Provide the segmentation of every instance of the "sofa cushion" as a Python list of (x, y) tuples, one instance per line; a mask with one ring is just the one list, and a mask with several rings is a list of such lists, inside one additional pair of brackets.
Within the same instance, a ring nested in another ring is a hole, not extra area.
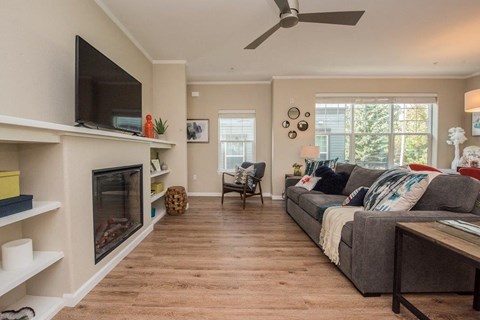
[(343, 201), (342, 206), (363, 206), (364, 204), (364, 199), (369, 189), (370, 188), (364, 187), (360, 187), (356, 189)]
[(322, 223), (323, 215), (325, 211), (328, 207), (335, 206), (340, 206), (346, 196), (340, 195), (330, 195), (319, 193), (307, 193), (309, 194), (304, 194), (299, 197), (299, 206), (304, 210), (312, 217), (321, 223)]
[(295, 186), (304, 188), (309, 191), (313, 189), (321, 178), (319, 177), (315, 177), (307, 175), (306, 175), (302, 177)]
[(480, 191), (480, 181), (474, 179), (469, 177), (458, 175), (440, 175), (432, 180), (423, 196), (411, 210), (430, 211), (435, 211), (442, 210), (456, 212), (471, 212), (474, 208), (475, 202)]
[(348, 221), (343, 227), (341, 233), (341, 241), (348, 245), (351, 249), (352, 248), (353, 230), (353, 221)]
[(380, 176), (370, 188), (365, 196), (364, 201), (365, 211), (408, 211), (417, 203), (427, 189), (430, 179), (428, 174), (419, 173), (415, 173), (401, 169), (391, 169)]
[(357, 165), (346, 163), (337, 163), (335, 167), (335, 172), (339, 173), (340, 172), (344, 172), (348, 174), (349, 175), (351, 174), (353, 170), (356, 166)]
[[(299, 197), (303, 194), (315, 192), (316, 191), (309, 191), (304, 188), (295, 186), (290, 186), (287, 190), (286, 192), (287, 198), (291, 199), (294, 202), (298, 204), (299, 202)], [(319, 193), (321, 192), (317, 192), (315, 193)]]
[(353, 192), (356, 189), (360, 187), (370, 187), (380, 175), (382, 175), (386, 170), (373, 169), (369, 169), (358, 166), (355, 166), (351, 173), (348, 181), (343, 191), (343, 195), (347, 196)]
[(307, 159), (305, 159), (305, 175), (313, 175), (313, 174), (318, 167), (323, 166), (327, 166), (331, 168), (334, 168), (338, 158), (334, 158), (336, 159), (323, 160)]
[(341, 195), (342, 191), (345, 186), (348, 179), (348, 174), (343, 172), (337, 173), (333, 171), (330, 167), (326, 166), (322, 166), (317, 168), (315, 172), (315, 176), (321, 178), (316, 184), (313, 189), (317, 191), (320, 191), (326, 194), (334, 194)]

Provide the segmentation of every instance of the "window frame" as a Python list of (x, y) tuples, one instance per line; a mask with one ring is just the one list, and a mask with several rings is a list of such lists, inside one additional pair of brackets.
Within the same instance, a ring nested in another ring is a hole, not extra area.
[[(370, 94), (366, 95), (352, 94), (345, 95), (331, 94), (317, 94), (315, 105), (315, 117), (317, 113), (317, 105), (322, 104), (329, 104), (324, 102), (319, 102), (319, 99), (332, 97), (340, 99), (344, 98), (351, 100), (357, 98), (371, 97), (379, 99), (385, 98), (392, 99), (398, 98), (419, 99), (425, 98), (434, 100), (435, 101), (422, 103), (428, 106), (428, 125), (427, 132), (409, 132), (407, 133), (395, 132), (395, 121), (394, 116), (396, 104), (408, 104), (404, 102), (391, 102), (382, 104), (389, 104), (389, 132), (379, 133), (359, 133), (355, 132), (355, 103), (343, 102), (338, 104), (351, 105), (350, 123), (351, 125), (350, 132), (341, 133), (337, 132), (333, 133), (325, 128), (322, 132), (317, 132), (317, 123), (315, 123), (315, 137), (322, 135), (327, 135), (327, 143), (330, 143), (332, 136), (336, 136), (349, 137), (349, 141), (348, 159), (344, 160), (350, 163), (355, 163), (355, 137), (368, 135), (388, 136), (387, 168), (391, 168), (395, 166), (395, 138), (398, 136), (426, 136), (428, 145), (427, 156), (427, 165), (432, 165), (433, 143), (434, 113), (434, 109), (438, 104), (438, 99), (436, 95), (423, 94), (421, 95), (414, 94), (390, 95), (378, 95)], [(331, 149), (329, 144), (327, 149), (327, 158), (332, 157), (329, 153)], [(415, 102), (409, 104), (423, 104), (420, 102)], [(404, 163), (399, 165), (406, 165)], [(381, 104), (377, 102), (376, 104)]]
[[(217, 172), (220, 173), (226, 172), (230, 173), (235, 172), (235, 168), (226, 168), (227, 164), (228, 155), (227, 150), (227, 143), (242, 143), (243, 155), (243, 162), (247, 161), (250, 162), (255, 162), (256, 156), (256, 135), (257, 127), (256, 114), (255, 110), (218, 110), (218, 136), (217, 165)], [(245, 139), (241, 140), (227, 139), (221, 139), (222, 136), (221, 131), (222, 130), (221, 119), (246, 119), (244, 118), (253, 119), (253, 139), (251, 140)], [(252, 159), (247, 159), (247, 146), (248, 142), (252, 144)], [(222, 146), (225, 142), (225, 153), (222, 153)], [(240, 157), (240, 155), (229, 155), (232, 157)], [(222, 165), (221, 158), (223, 158), (223, 168)]]

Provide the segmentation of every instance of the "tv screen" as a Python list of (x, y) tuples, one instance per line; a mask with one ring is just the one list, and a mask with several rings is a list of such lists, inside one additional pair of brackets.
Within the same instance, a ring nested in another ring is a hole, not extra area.
[(80, 124), (89, 127), (113, 129), (136, 133), (142, 133), (142, 84), (116, 64), (80, 37), (76, 35), (76, 98), (75, 121)]

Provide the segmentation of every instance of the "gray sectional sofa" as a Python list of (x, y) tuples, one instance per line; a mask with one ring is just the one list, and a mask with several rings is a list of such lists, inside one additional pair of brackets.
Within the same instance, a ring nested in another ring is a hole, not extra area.
[[(472, 178), (458, 175), (441, 175), (433, 179), (425, 193), (411, 211), (380, 212), (372, 211), (359, 211), (354, 214), (354, 221), (346, 223), (342, 230), (341, 242), (339, 247), (340, 263), (338, 267), (364, 296), (377, 295), (383, 293), (391, 293), (393, 284), (394, 230), (396, 222), (417, 222), (447, 219), (460, 219), (468, 221), (476, 221), (480, 220), (477, 198), (480, 191), (480, 182)], [(433, 245), (421, 244), (407, 237), (404, 243), (404, 269), (402, 277), (402, 291), (407, 292), (472, 292), (474, 283), (474, 269), (447, 252), (442, 251)], [(335, 204), (340, 204), (352, 191), (361, 186), (369, 187), (385, 171), (365, 168), (349, 164), (337, 164), (335, 172), (345, 172), (350, 175), (342, 195), (329, 195), (316, 191), (308, 191), (301, 187), (294, 187), (299, 178), (294, 177), (286, 179), (286, 211), (318, 246), (322, 219), (325, 208)]]

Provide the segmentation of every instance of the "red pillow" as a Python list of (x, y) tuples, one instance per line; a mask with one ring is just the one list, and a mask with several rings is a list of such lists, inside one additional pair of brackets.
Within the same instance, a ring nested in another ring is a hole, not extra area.
[(480, 170), (479, 168), (469, 167), (463, 167), (459, 169), (459, 173), (464, 176), (469, 176), (480, 180)]
[(411, 170), (414, 171), (426, 171), (443, 172), (439, 170), (438, 169), (427, 165), (419, 164), (418, 164), (413, 163), (408, 165)]

